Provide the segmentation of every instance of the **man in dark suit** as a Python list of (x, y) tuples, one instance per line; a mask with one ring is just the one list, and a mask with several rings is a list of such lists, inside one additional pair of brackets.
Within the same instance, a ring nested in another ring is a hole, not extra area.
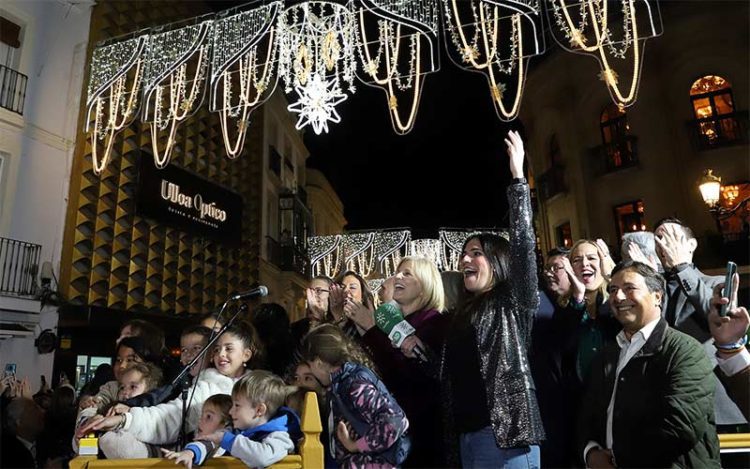
[(613, 313), (623, 327), (614, 344), (608, 344), (594, 360), (580, 421), (581, 454), (587, 467), (720, 467), (718, 439), (715, 428), (713, 406), (714, 390), (713, 367), (701, 345), (692, 338), (670, 327), (661, 316), (661, 304), (664, 297), (664, 279), (646, 264), (628, 261), (614, 268), (609, 288), (609, 302)]
[[(715, 357), (716, 349), (710, 342), (711, 336), (708, 325), (708, 319), (714, 287), (723, 281), (723, 276), (709, 276), (702, 273), (693, 263), (693, 255), (698, 245), (692, 230), (677, 218), (665, 218), (657, 223), (654, 231), (657, 255), (664, 266), (666, 282), (666, 300), (663, 305), (663, 314), (669, 325), (703, 343), (707, 354), (711, 358)], [(734, 425), (746, 423), (746, 419), (716, 377), (715, 416), (718, 425)]]
[(31, 399), (18, 397), (12, 400), (6, 408), (5, 427), (2, 438), (2, 454), (0, 458), (0, 467), (7, 468), (34, 468), (38, 466), (36, 460), (36, 440), (44, 427), (44, 420), (41, 408)]

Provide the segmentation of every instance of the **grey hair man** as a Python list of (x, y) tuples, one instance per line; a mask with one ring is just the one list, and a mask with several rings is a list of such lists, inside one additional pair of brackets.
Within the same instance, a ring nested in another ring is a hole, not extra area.
[(625, 233), (622, 238), (621, 257), (623, 261), (627, 261), (631, 260), (641, 262), (646, 264), (653, 268), (658, 272), (663, 273), (665, 269), (656, 253), (656, 246), (654, 233), (646, 231), (636, 231), (638, 232)]

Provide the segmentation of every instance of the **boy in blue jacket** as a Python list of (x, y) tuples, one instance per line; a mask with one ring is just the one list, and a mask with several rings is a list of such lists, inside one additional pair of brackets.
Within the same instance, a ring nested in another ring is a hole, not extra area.
[(283, 407), (286, 397), (297, 388), (286, 385), (281, 378), (267, 371), (257, 370), (250, 372), (235, 384), (232, 391), (232, 407), (229, 412), (235, 430), (220, 430), (212, 432), (201, 432), (196, 435), (196, 441), (188, 444), (182, 452), (165, 452), (165, 456), (191, 468), (193, 464), (200, 465), (210, 456), (230, 455), (238, 458), (249, 467), (257, 468), (270, 466), (294, 451), (296, 438), (301, 435), (298, 416), (290, 409)]

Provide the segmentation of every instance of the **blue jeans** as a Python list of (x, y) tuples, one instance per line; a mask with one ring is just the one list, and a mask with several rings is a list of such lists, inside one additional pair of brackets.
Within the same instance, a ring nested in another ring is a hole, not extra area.
[(463, 469), (483, 469), (494, 468), (517, 469), (538, 469), (540, 465), (540, 449), (538, 445), (515, 448), (499, 448), (496, 443), (492, 428), (488, 426), (476, 432), (460, 434), (460, 445), (461, 461)]

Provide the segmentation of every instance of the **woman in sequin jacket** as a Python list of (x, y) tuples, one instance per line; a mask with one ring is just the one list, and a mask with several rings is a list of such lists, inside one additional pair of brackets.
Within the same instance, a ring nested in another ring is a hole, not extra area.
[(485, 233), (472, 236), (464, 243), (461, 262), (468, 298), (454, 316), (452, 327), (443, 348), (440, 376), (444, 385), (453, 429), (458, 432), (462, 467), (539, 467), (539, 445), (544, 435), (527, 354), (530, 343), (532, 322), (539, 303), (537, 288), (538, 282), (529, 188), (523, 176), (524, 145), (518, 133), (510, 131), (506, 141), (513, 181), (507, 190), (510, 212), (510, 242), (496, 235)]

